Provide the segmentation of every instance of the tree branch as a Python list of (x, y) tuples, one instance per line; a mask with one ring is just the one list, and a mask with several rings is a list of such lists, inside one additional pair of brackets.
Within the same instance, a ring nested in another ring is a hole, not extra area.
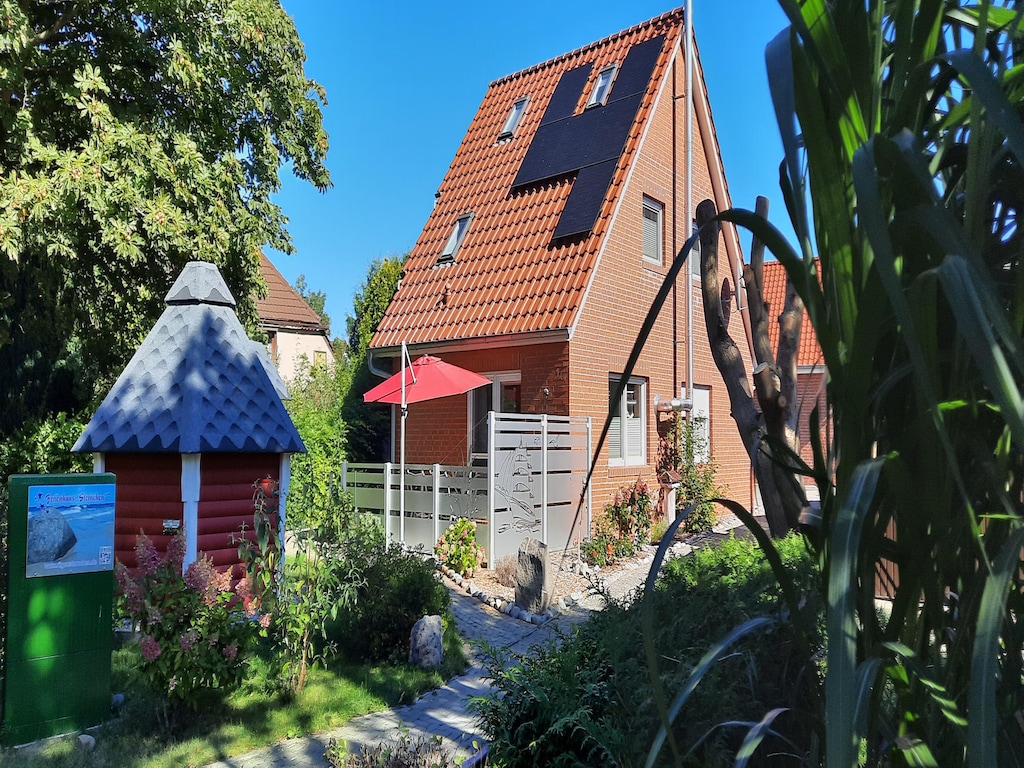
[(36, 47), (45, 43), (51, 42), (64, 26), (76, 10), (76, 3), (72, 3), (64, 13), (62, 13), (50, 27), (39, 32), (28, 40), (28, 47)]

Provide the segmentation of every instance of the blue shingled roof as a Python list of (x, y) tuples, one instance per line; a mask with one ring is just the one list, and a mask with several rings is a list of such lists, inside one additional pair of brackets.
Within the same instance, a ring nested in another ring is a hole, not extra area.
[(76, 452), (154, 452), (177, 453), (240, 452), (292, 453), (306, 450), (281, 400), (288, 393), (262, 345), (249, 340), (235, 313), (235, 302), (215, 265), (193, 261), (186, 266), (166, 296), (168, 306), (116, 382), (72, 449)]

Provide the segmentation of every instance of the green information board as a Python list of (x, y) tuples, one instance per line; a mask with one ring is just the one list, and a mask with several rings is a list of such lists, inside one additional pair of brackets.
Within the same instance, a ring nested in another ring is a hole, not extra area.
[(115, 477), (111, 474), (73, 474), (65, 475), (14, 475), (9, 480), (9, 578), (3, 723), (3, 739), (6, 744), (17, 744), (98, 725), (109, 715), (111, 684), (114, 501)]

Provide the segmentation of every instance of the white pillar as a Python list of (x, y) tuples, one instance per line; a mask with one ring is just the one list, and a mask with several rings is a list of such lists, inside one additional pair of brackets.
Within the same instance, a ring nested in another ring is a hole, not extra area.
[(489, 564), (497, 563), (497, 559), (495, 551), (495, 473), (497, 469), (495, 459), (495, 415), (493, 411), (488, 411), (488, 446), (487, 469), (488, 476), (487, 487), (487, 495), (488, 547), (487, 555)]
[(391, 522), (390, 518), (392, 509), (391, 501), (393, 464), (389, 462), (384, 463), (383, 478), (384, 504), (384, 531), (386, 540), (389, 540), (391, 536)]
[(435, 463), (432, 470), (433, 480), (432, 498), (433, 516), (433, 540), (435, 544), (440, 537), (439, 524), (440, 496), (440, 464)]
[(541, 493), (542, 515), (542, 540), (544, 544), (549, 546), (548, 535), (548, 422), (548, 416), (545, 412), (541, 417)]
[(93, 456), (93, 473), (101, 474), (105, 472), (105, 457), (103, 453), (95, 452), (91, 455)]
[(183, 504), (183, 525), (185, 532), (186, 548), (182, 566), (184, 570), (197, 559), (198, 506), (201, 482), (200, 466), (201, 462), (201, 454), (181, 454), (182, 469), (181, 474), (181, 497)]

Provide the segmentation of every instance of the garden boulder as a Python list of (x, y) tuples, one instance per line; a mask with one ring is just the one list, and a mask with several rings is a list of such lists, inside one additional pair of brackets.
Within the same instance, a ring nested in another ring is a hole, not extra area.
[(416, 622), (411, 631), (409, 661), (411, 665), (432, 669), (440, 666), (443, 658), (442, 630), (442, 618), (438, 615), (429, 615), (423, 617)]
[(543, 614), (550, 605), (551, 599), (550, 570), (548, 566), (548, 552), (546, 544), (531, 538), (526, 538), (519, 546), (516, 574), (515, 599), (516, 604), (530, 613)]

